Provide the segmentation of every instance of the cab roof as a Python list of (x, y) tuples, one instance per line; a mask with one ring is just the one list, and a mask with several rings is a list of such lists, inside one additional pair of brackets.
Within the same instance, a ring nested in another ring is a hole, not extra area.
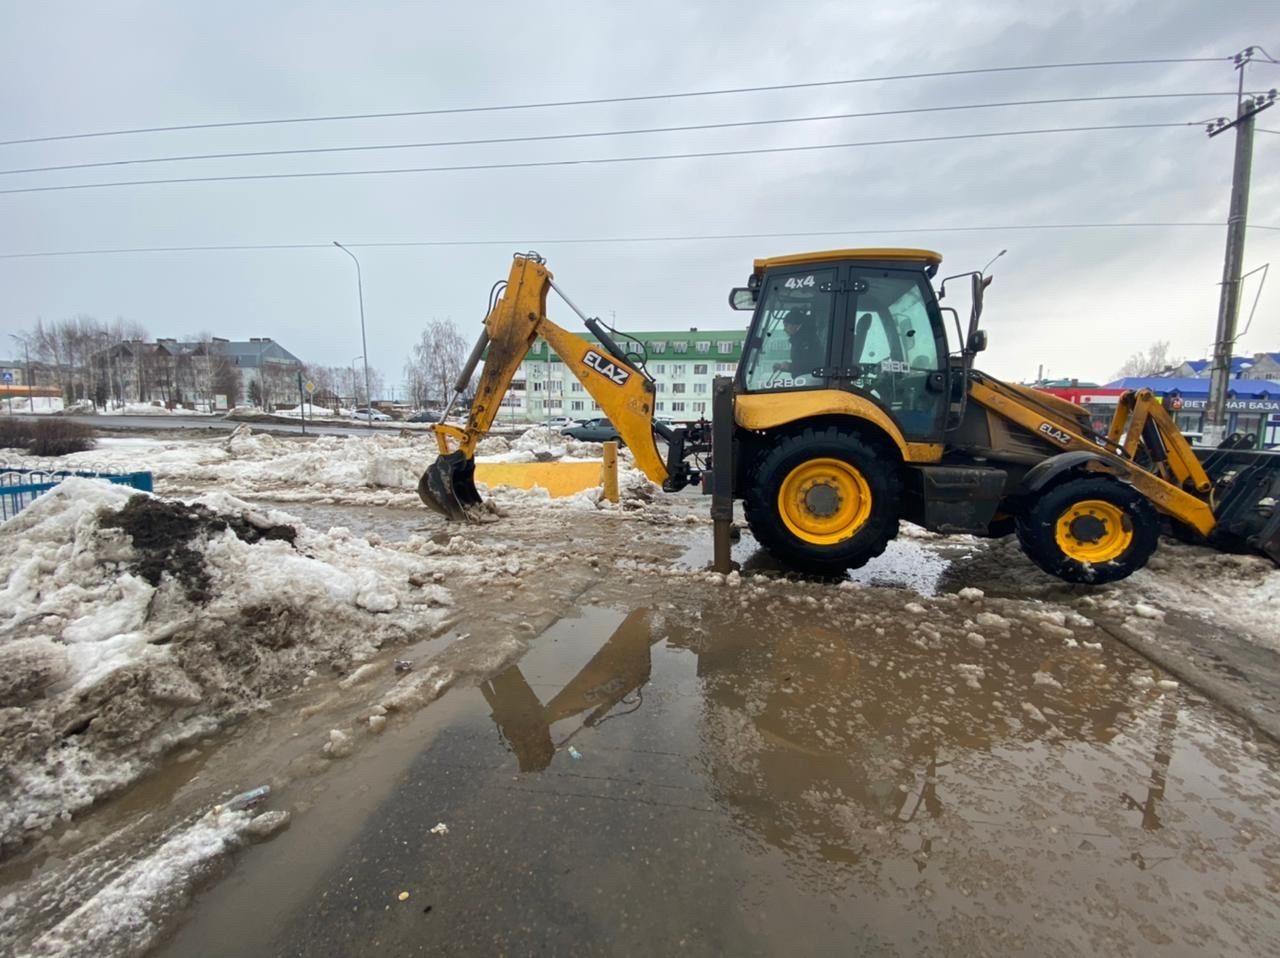
[(853, 260), (882, 262), (889, 261), (917, 262), (936, 268), (942, 261), (942, 255), (930, 250), (906, 248), (862, 248), (858, 249), (843, 249), (784, 255), (754, 260), (754, 273), (760, 273), (766, 269), (779, 267), (823, 262)]

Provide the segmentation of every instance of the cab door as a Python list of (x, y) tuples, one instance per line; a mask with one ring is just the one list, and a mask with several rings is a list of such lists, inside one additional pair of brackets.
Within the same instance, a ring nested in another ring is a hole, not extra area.
[(839, 344), (837, 317), (843, 315), (846, 296), (843, 279), (847, 266), (822, 264), (770, 270), (765, 277), (739, 368), (738, 381), (740, 390), (748, 393), (829, 388), (834, 380), (834, 367), (838, 364)]
[(942, 441), (947, 410), (948, 358), (945, 334), (932, 289), (922, 271), (879, 268), (863, 264), (852, 264), (846, 284), (847, 296), (839, 323), (837, 377), (831, 385), (863, 395), (880, 405), (894, 420), (909, 441), (932, 442)]

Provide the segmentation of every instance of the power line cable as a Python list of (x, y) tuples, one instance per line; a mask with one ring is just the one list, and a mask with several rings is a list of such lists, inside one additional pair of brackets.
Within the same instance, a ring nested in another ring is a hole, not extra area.
[(1238, 91), (1198, 93), (1157, 93), (1035, 99), (908, 108), (861, 112), (617, 130), (401, 143), (192, 154), (103, 161), (0, 170), (0, 176), (133, 165), (204, 160), (253, 158), (482, 145), (522, 143), (698, 131), (855, 119), (1026, 106), (1227, 96), (1236, 98)]
[[(1102, 222), (911, 227), (853, 227), (837, 230), (635, 236), (513, 238), (503, 239), (455, 239), (350, 243), (344, 245), (361, 249), (384, 249), (430, 247), (446, 247), (505, 246), (522, 249), (531, 246), (712, 241), (729, 241), (751, 239), (774, 239), (856, 235), (1079, 230), (1088, 229), (1197, 228), (1222, 228), (1227, 224), (1219, 221), (1140, 221), (1136, 222)], [(15, 259), (102, 255), (205, 252), (264, 251), (332, 249), (332, 241), (307, 243), (227, 244), (104, 248), (0, 253), (0, 259)], [(1251, 225), (1247, 228), (1280, 231), (1280, 226)]]
[(179, 184), (361, 176), (400, 175), (404, 174), (600, 165), (655, 161), (806, 152), (890, 145), (916, 144), (1036, 135), (1184, 127), (1201, 125), (1195, 121), (1082, 126), (942, 135), (923, 137), (885, 139), (840, 143), (611, 157), (473, 164), (460, 164), (420, 167), (186, 177), (94, 183), (81, 183), (0, 189), (0, 195)]
[(465, 107), (453, 107), (418, 110), (306, 116), (115, 129), (0, 141), (0, 146), (81, 139), (99, 137), (288, 124), (464, 114), (668, 100), (830, 87), (847, 85), (1047, 70), (1176, 64), (1231, 62), (1233, 57), (1185, 57), (1106, 60), (1001, 66), (887, 75), (833, 80), (636, 95)]

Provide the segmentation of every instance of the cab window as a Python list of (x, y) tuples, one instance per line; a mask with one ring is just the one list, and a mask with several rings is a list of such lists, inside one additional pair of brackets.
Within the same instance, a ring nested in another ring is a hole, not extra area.
[(942, 369), (937, 344), (920, 277), (892, 271), (876, 272), (855, 276), (852, 281), (851, 330), (846, 353), (852, 375), (851, 386), (869, 394), (894, 416), (908, 436), (930, 436), (937, 428), (945, 405), (936, 373)]
[(827, 385), (828, 348), (835, 298), (836, 269), (826, 268), (771, 274), (766, 282), (757, 312), (752, 335), (748, 341), (742, 362), (746, 388), (750, 390), (817, 388)]

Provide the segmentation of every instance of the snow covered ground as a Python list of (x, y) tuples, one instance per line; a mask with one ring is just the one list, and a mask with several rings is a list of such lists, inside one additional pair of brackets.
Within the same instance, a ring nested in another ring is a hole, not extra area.
[(19, 398), (15, 397), (11, 400), (7, 397), (0, 401), (0, 412), (19, 414), (53, 414), (62, 412), (64, 407), (62, 397), (37, 397)]
[[(985, 683), (1012, 631), (1049, 637), (1069, 657), (1091, 651), (1077, 638), (1108, 614), (1139, 630), (1158, 630), (1166, 610), (1179, 610), (1275, 644), (1278, 629), (1263, 612), (1280, 597), (1280, 572), (1267, 562), (1166, 543), (1147, 571), (1099, 590), (1066, 586), (1035, 571), (1012, 542), (937, 537), (909, 525), (885, 562), (927, 554), (932, 585), (919, 585), (904, 571), (873, 572), (839, 586), (778, 580), (772, 570), (721, 577), (673, 561), (673, 551), (707, 535), (705, 498), (663, 495), (622, 456), (623, 503), (602, 502), (598, 489), (556, 501), (536, 490), (489, 489), (499, 521), (455, 533), (424, 511), (414, 491), (420, 472), (436, 455), (430, 439), (383, 433), (360, 437), (276, 438), (244, 426), (228, 437), (101, 439), (99, 449), (54, 461), (62, 468), (150, 469), (156, 476), (156, 497), (89, 480), (70, 480), (0, 528), (0, 860), (24, 848), (53, 846), (81, 826), (94, 802), (172, 764), (192, 744), (315, 683), (363, 695), (338, 728), (325, 724), (325, 761), (339, 757), (385, 725), (387, 714), (428, 704), (461, 675), (482, 676), (517, 657), (536, 630), (529, 621), (553, 587), (575, 595), (584, 575), (653, 593), (671, 583), (710, 590), (726, 608), (752, 601), (886, 604), (864, 588), (884, 581), (909, 588), (891, 602), (899, 610), (875, 628), (906, 622), (913, 643), (949, 642), (969, 651), (970, 669), (955, 669), (956, 684)], [(65, 913), (39, 942), (38, 954), (132, 954), (160, 933), (166, 921), (156, 914), (251, 834), (253, 816), (191, 811), (105, 870), (85, 860), (85, 907)], [(601, 447), (532, 429), (514, 440), (492, 437), (481, 445), (482, 460), (596, 459)], [(394, 651), (443, 634), (468, 615), (490, 626), (449, 644), (447, 653), (387, 683)], [(411, 531), (395, 540), (326, 517), (382, 504)], [(1035, 676), (1035, 695), (1057, 693), (1063, 673), (1047, 659)], [(252, 500), (290, 501), (305, 520)], [(1159, 695), (1161, 678), (1154, 669), (1140, 677)], [(494, 590), (506, 590), (497, 609), (482, 602)], [(136, 928), (128, 948), (120, 946), (119, 928)], [(512, 622), (493, 626), (509, 605)]]
[(69, 479), (0, 528), (0, 724), (0, 845), (17, 845), (139, 778), (167, 753), (268, 702), (274, 694), (298, 686), (315, 667), (351, 667), (385, 646), (438, 630), (446, 621), (452, 598), (434, 579), (449, 561), (374, 545), (340, 527), (319, 533), (278, 512), (264, 512), (225, 493), (210, 493), (187, 505), (93, 480)]

